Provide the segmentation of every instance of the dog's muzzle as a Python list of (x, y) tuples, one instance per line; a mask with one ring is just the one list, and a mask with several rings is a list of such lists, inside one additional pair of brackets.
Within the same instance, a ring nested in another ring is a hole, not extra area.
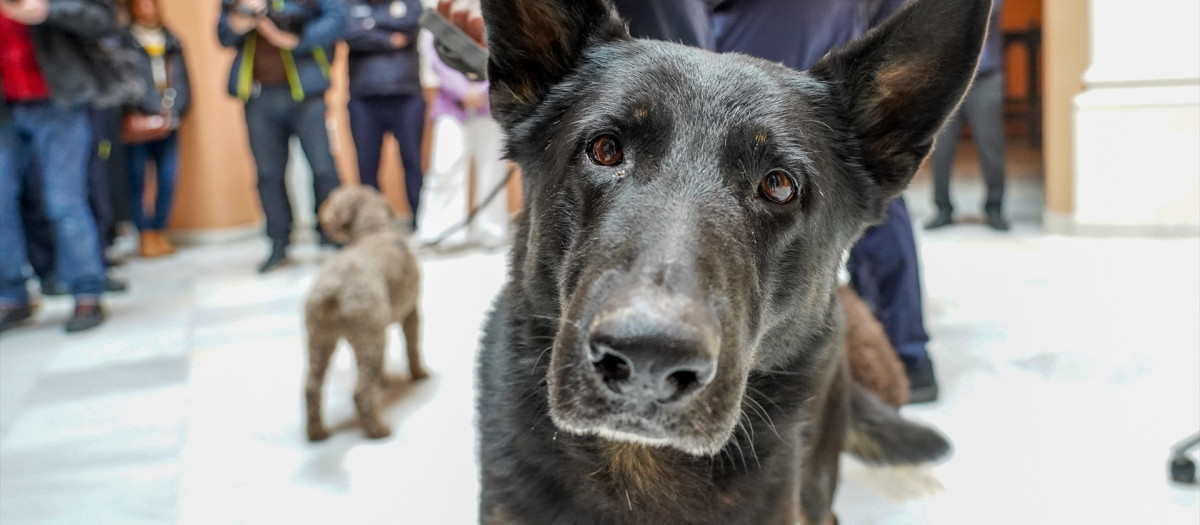
[(720, 339), (719, 324), (711, 309), (689, 297), (674, 294), (657, 287), (643, 287), (610, 296), (603, 302), (587, 329), (586, 337), (587, 355), (596, 378), (618, 399), (632, 406), (679, 403), (693, 397), (713, 380), (716, 374)]

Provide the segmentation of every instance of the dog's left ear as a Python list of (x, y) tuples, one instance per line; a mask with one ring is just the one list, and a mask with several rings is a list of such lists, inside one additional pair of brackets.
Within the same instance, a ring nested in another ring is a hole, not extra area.
[(848, 112), (852, 131), (859, 136), (865, 166), (884, 191), (874, 211), (881, 212), (887, 201), (904, 189), (931, 148), (935, 135), (961, 100), (973, 77), (987, 28), (992, 0), (914, 0), (883, 24), (851, 44), (826, 56), (812, 68), (811, 75), (829, 84)]
[(488, 76), (491, 83), (491, 108), (502, 124), (508, 127), (529, 114), (541, 102), (552, 87), (561, 81), (578, 66), (582, 55), (588, 47), (605, 42), (630, 38), (623, 23), (607, 0), (483, 0), (482, 9), (485, 20), (489, 52)]

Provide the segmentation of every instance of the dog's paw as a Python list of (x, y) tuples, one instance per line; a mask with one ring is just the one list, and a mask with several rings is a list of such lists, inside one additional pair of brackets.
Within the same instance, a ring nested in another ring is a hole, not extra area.
[(424, 369), (418, 368), (410, 371), (413, 380), (417, 381), (425, 379), (430, 376)]
[(391, 430), (387, 426), (379, 425), (373, 425), (371, 426), (367, 426), (364, 430), (365, 435), (370, 439), (381, 439), (389, 437), (391, 434)]
[(309, 428), (307, 431), (307, 437), (310, 442), (319, 442), (327, 439), (330, 435), (327, 429), (321, 428)]

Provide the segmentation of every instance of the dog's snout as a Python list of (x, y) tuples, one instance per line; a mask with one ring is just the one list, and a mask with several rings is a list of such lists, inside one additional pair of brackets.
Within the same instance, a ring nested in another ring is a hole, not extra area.
[(600, 311), (591, 325), (588, 335), (589, 355), (596, 374), (611, 391), (632, 401), (673, 402), (689, 397), (711, 382), (716, 373), (720, 336), (715, 317), (709, 310), (691, 299), (649, 292), (608, 302)]

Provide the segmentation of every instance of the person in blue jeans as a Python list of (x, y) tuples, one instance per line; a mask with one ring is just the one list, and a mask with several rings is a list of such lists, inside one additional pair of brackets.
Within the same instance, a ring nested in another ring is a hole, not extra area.
[(351, 130), (356, 149), (361, 183), (379, 189), (378, 173), (384, 136), (390, 132), (398, 142), (404, 173), (406, 193), (415, 229), (423, 181), (421, 146), (425, 128), (426, 106), (420, 81), (420, 60), (417, 48), (418, 23), (422, 8), (420, 0), (345, 0), (347, 23), (344, 39), (349, 49), (349, 63), (350, 99), (348, 107)]
[[(142, 102), (129, 110), (149, 115), (160, 115), (167, 119), (173, 131), (162, 139), (130, 145), (127, 158), (131, 197), (132, 218), (140, 234), (140, 255), (146, 258), (158, 257), (174, 253), (174, 248), (164, 234), (170, 214), (174, 196), (178, 159), (178, 128), (190, 105), (191, 97), (187, 66), (181, 43), (162, 22), (157, 0), (129, 0), (128, 4), (132, 20), (126, 36), (136, 48), (142, 51), (142, 76), (146, 86)], [(156, 180), (153, 214), (148, 217), (143, 204), (145, 169), (148, 160), (155, 164)]]
[[(266, 219), (266, 231), (272, 245), (270, 255), (257, 269), (262, 274), (286, 265), (293, 222), (285, 181), (290, 137), (298, 137), (311, 169), (315, 202), (317, 209), (340, 183), (331, 151), (326, 124), (326, 105), (323, 97), (329, 86), (334, 46), (344, 30), (346, 13), (340, 0), (237, 0), (234, 6), (223, 10), (217, 28), (219, 42), (224, 46), (237, 49), (228, 84), (229, 94), (243, 101), (250, 145), (257, 171), (259, 197)], [(322, 235), (322, 244), (331, 243)]]
[[(781, 63), (798, 70), (807, 70), (828, 52), (853, 40), (884, 20), (904, 4), (905, 0), (804, 1), (786, 0), (724, 0), (716, 3), (713, 15), (716, 50), (720, 52), (739, 52)], [(924, 328), (919, 263), (911, 222), (902, 196), (889, 203), (886, 221), (869, 229), (851, 250), (848, 265), (852, 286), (879, 319), (903, 363), (911, 384), (910, 402), (928, 402), (937, 399), (938, 392), (932, 364), (926, 349), (929, 338)]]
[(106, 316), (100, 301), (106, 284), (98, 233), (87, 203), (87, 168), (92, 150), (87, 104), (99, 94), (99, 85), (85, 61), (87, 42), (115, 30), (115, 19), (111, 4), (101, 0), (21, 0), (0, 2), (0, 134), (0, 332), (33, 318), (26, 282), (26, 246), (18, 202), (22, 186), (22, 172), (35, 160), (42, 171), (41, 181), (47, 215), (53, 225), (58, 276), (67, 283), (75, 300), (75, 311), (65, 327), (68, 332), (84, 331), (100, 325)]

